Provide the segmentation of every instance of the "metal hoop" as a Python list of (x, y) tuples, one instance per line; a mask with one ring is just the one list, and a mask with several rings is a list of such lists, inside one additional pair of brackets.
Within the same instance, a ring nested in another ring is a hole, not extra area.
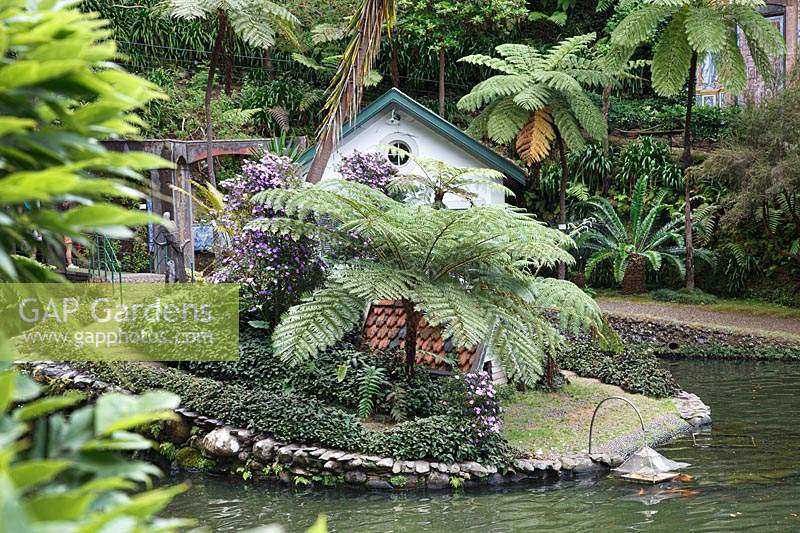
[(635, 404), (626, 398), (619, 396), (611, 396), (600, 401), (596, 407), (592, 416), (590, 424), (589, 441), (589, 447), (588, 452), (591, 456), (592, 450), (592, 445), (593, 427), (596, 415), (599, 409), (606, 401), (614, 399), (621, 400), (625, 402), (631, 406), (639, 417), (640, 422), (643, 433), (643, 445), (647, 447), (647, 431), (641, 414)]

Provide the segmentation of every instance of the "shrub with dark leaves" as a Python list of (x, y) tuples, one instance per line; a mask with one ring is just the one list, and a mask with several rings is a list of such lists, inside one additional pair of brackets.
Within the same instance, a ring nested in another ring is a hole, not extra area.
[(619, 354), (603, 352), (589, 342), (573, 341), (570, 346), (561, 352), (557, 358), (560, 367), (574, 372), (581, 376), (595, 378), (607, 384), (616, 385), (629, 392), (638, 393), (660, 398), (673, 396), (680, 388), (671, 373), (663, 367), (652, 350), (643, 348), (628, 348)]

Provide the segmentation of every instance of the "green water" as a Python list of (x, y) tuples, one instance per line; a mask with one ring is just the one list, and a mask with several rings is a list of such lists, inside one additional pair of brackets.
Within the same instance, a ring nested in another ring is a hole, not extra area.
[[(268, 485), (238, 482), (209, 476), (182, 476), (193, 484), (189, 492), (178, 498), (164, 514), (198, 519), (200, 524), (219, 531), (230, 531), (271, 523), (281, 523), (290, 531), (303, 531), (320, 512), (328, 515), (331, 532), (386, 532), (451, 531), (497, 532), (542, 530), (549, 531), (733, 531), (737, 530), (800, 531), (800, 365), (774, 363), (681, 361), (666, 363), (686, 389), (700, 395), (712, 408), (714, 427), (707, 439), (724, 447), (695, 448), (689, 438), (673, 443), (662, 449), (668, 457), (694, 464), (686, 472), (695, 478), (687, 482), (644, 488), (607, 477), (583, 479), (534, 487), (519, 487), (458, 494), (421, 493), (407, 494), (358, 493), (339, 490), (297, 492)], [(742, 436), (755, 438), (756, 448), (726, 447), (731, 444), (743, 444)]]

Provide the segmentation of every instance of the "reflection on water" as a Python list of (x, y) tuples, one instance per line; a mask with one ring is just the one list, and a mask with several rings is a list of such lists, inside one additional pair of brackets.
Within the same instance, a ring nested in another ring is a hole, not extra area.
[[(628, 484), (612, 478), (586, 479), (537, 487), (520, 487), (460, 494), (391, 494), (351, 492), (342, 490), (298, 491), (210, 476), (186, 476), (193, 485), (189, 492), (179, 497), (164, 514), (197, 518), (201, 524), (219, 531), (231, 531), (268, 523), (283, 523), (289, 531), (304, 531), (321, 512), (328, 515), (331, 532), (388, 532), (453, 531), (497, 532), (541, 530), (554, 531), (720, 531), (743, 530), (800, 531), (800, 364), (736, 362), (667, 361), (670, 368), (684, 388), (697, 394), (713, 408), (714, 428), (703, 441), (720, 447), (693, 448), (691, 438), (682, 439), (662, 449), (668, 458), (693, 464), (686, 472), (692, 480), (651, 487)], [(726, 446), (742, 443), (741, 437), (754, 436), (756, 448)]]

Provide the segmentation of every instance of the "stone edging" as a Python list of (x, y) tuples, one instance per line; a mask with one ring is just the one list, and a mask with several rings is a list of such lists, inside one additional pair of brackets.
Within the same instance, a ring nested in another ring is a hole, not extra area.
[[(175, 411), (179, 416), (179, 420), (161, 422), (154, 439), (161, 442), (162, 454), (173, 467), (206, 470), (240, 474), (245, 478), (273, 478), (285, 484), (303, 485), (318, 482), (325, 484), (343, 483), (350, 486), (376, 490), (417, 489), (442, 489), (568, 478), (618, 465), (624, 458), (605, 454), (566, 454), (555, 459), (533, 458), (518, 458), (501, 467), (470, 462), (447, 464), (422, 460), (406, 460), (362, 454), (304, 444), (287, 443), (254, 433), (250, 430), (230, 427), (223, 422), (179, 407)], [(129, 392), (122, 388), (95, 378), (64, 363), (42, 362), (22, 362), (17, 364), (41, 384), (60, 380), (65, 386), (96, 394), (104, 392)], [(710, 409), (694, 394), (681, 392), (674, 399), (688, 431), (710, 423)], [(655, 439), (661, 440), (672, 438), (674, 434)]]

